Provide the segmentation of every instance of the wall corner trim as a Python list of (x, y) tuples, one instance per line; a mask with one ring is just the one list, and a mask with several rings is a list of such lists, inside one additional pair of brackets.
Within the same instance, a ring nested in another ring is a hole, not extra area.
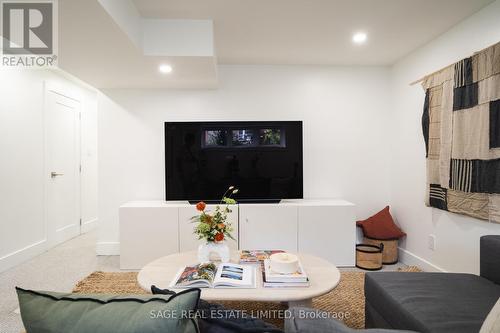
[(98, 224), (98, 219), (96, 218), (86, 221), (84, 221), (81, 226), (81, 234), (87, 233), (97, 228)]
[(402, 248), (399, 248), (399, 253), (400, 261), (409, 266), (417, 266), (423, 270), (427, 272), (448, 272), (440, 267), (414, 254)]
[(118, 242), (97, 242), (96, 247), (96, 254), (99, 255), (120, 255), (120, 243)]
[(0, 273), (5, 271), (18, 265), (38, 255), (42, 254), (46, 250), (47, 244), (47, 240), (43, 239), (6, 255), (0, 258)]

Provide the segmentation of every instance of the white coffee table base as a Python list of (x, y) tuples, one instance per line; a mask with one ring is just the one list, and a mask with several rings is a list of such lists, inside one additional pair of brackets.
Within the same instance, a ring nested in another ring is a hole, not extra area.
[[(310, 280), (310, 286), (299, 288), (263, 288), (260, 272), (257, 273), (257, 289), (231, 289), (203, 288), (201, 294), (201, 298), (207, 301), (252, 301), (275, 302), (284, 302), (288, 303), (290, 307), (297, 306), (312, 307), (312, 298), (324, 295), (334, 289), (338, 284), (340, 280), (340, 272), (334, 265), (327, 261), (318, 257), (302, 254), (298, 254), (301, 262)], [(170, 286), (171, 281), (175, 278), (180, 268), (197, 263), (197, 254), (195, 250), (191, 252), (179, 253), (163, 257), (152, 262), (142, 268), (138, 275), (138, 283), (144, 289), (149, 291), (152, 285), (162, 289), (175, 289)], [(231, 253), (231, 262), (238, 262), (240, 256), (236, 250)]]
[(306, 299), (297, 301), (292, 301), (287, 303), (289, 308), (296, 307), (301, 307), (312, 308), (313, 304), (313, 300), (311, 297), (310, 299)]

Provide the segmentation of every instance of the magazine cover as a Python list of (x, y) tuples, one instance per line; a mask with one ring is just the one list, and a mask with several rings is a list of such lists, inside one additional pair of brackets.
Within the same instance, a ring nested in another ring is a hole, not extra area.
[(283, 253), (286, 251), (280, 250), (242, 250), (240, 253), (240, 263), (258, 263), (270, 258), (271, 255), (277, 253)]
[(207, 263), (205, 264), (201, 264), (189, 266), (186, 266), (177, 280), (176, 283), (177, 286), (192, 286), (197, 283), (206, 284), (211, 284), (214, 280), (217, 269), (216, 265), (212, 263)]

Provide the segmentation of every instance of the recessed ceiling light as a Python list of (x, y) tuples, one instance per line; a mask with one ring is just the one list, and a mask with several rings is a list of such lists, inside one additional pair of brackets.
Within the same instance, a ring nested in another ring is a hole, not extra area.
[(162, 73), (171, 73), (173, 69), (172, 66), (164, 64), (159, 66), (159, 71)]
[(359, 33), (355, 33), (352, 38), (353, 42), (357, 44), (363, 44), (367, 39), (367, 34), (363, 32), (357, 32)]

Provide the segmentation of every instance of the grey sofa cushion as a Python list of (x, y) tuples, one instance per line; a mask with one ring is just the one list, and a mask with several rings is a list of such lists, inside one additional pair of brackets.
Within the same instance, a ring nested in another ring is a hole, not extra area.
[(362, 330), (355, 330), (347, 327), (341, 322), (331, 318), (328, 313), (313, 309), (296, 307), (298, 308), (290, 308), (291, 316), (285, 320), (285, 333), (412, 333), (409, 331), (376, 329)]
[(392, 328), (392, 327), (377, 310), (371, 305), (367, 299), (365, 301), (365, 327), (368, 328), (384, 328), (388, 329)]
[(495, 283), (500, 284), (500, 236), (494, 235), (489, 235), (487, 236), (482, 236), (480, 240), (480, 275), (485, 278)]
[(200, 289), (190, 289), (177, 294), (168, 296), (160, 295), (139, 295), (127, 296), (97, 294), (89, 295), (25, 290), (20, 288), (16, 288), (19, 300), (22, 320), (27, 332), (34, 333), (50, 332), (55, 333), (108, 333), (112, 332), (131, 333), (166, 332), (195, 333), (199, 331), (196, 319), (188, 314), (197, 309), (200, 293)]
[(407, 329), (423, 332), (449, 333), (463, 333), (478, 332), (483, 322), (500, 295), (500, 286), (480, 277), (470, 274), (379, 272), (377, 273), (367, 273), (365, 281), (365, 293), (367, 300), (378, 312), (392, 328)]

